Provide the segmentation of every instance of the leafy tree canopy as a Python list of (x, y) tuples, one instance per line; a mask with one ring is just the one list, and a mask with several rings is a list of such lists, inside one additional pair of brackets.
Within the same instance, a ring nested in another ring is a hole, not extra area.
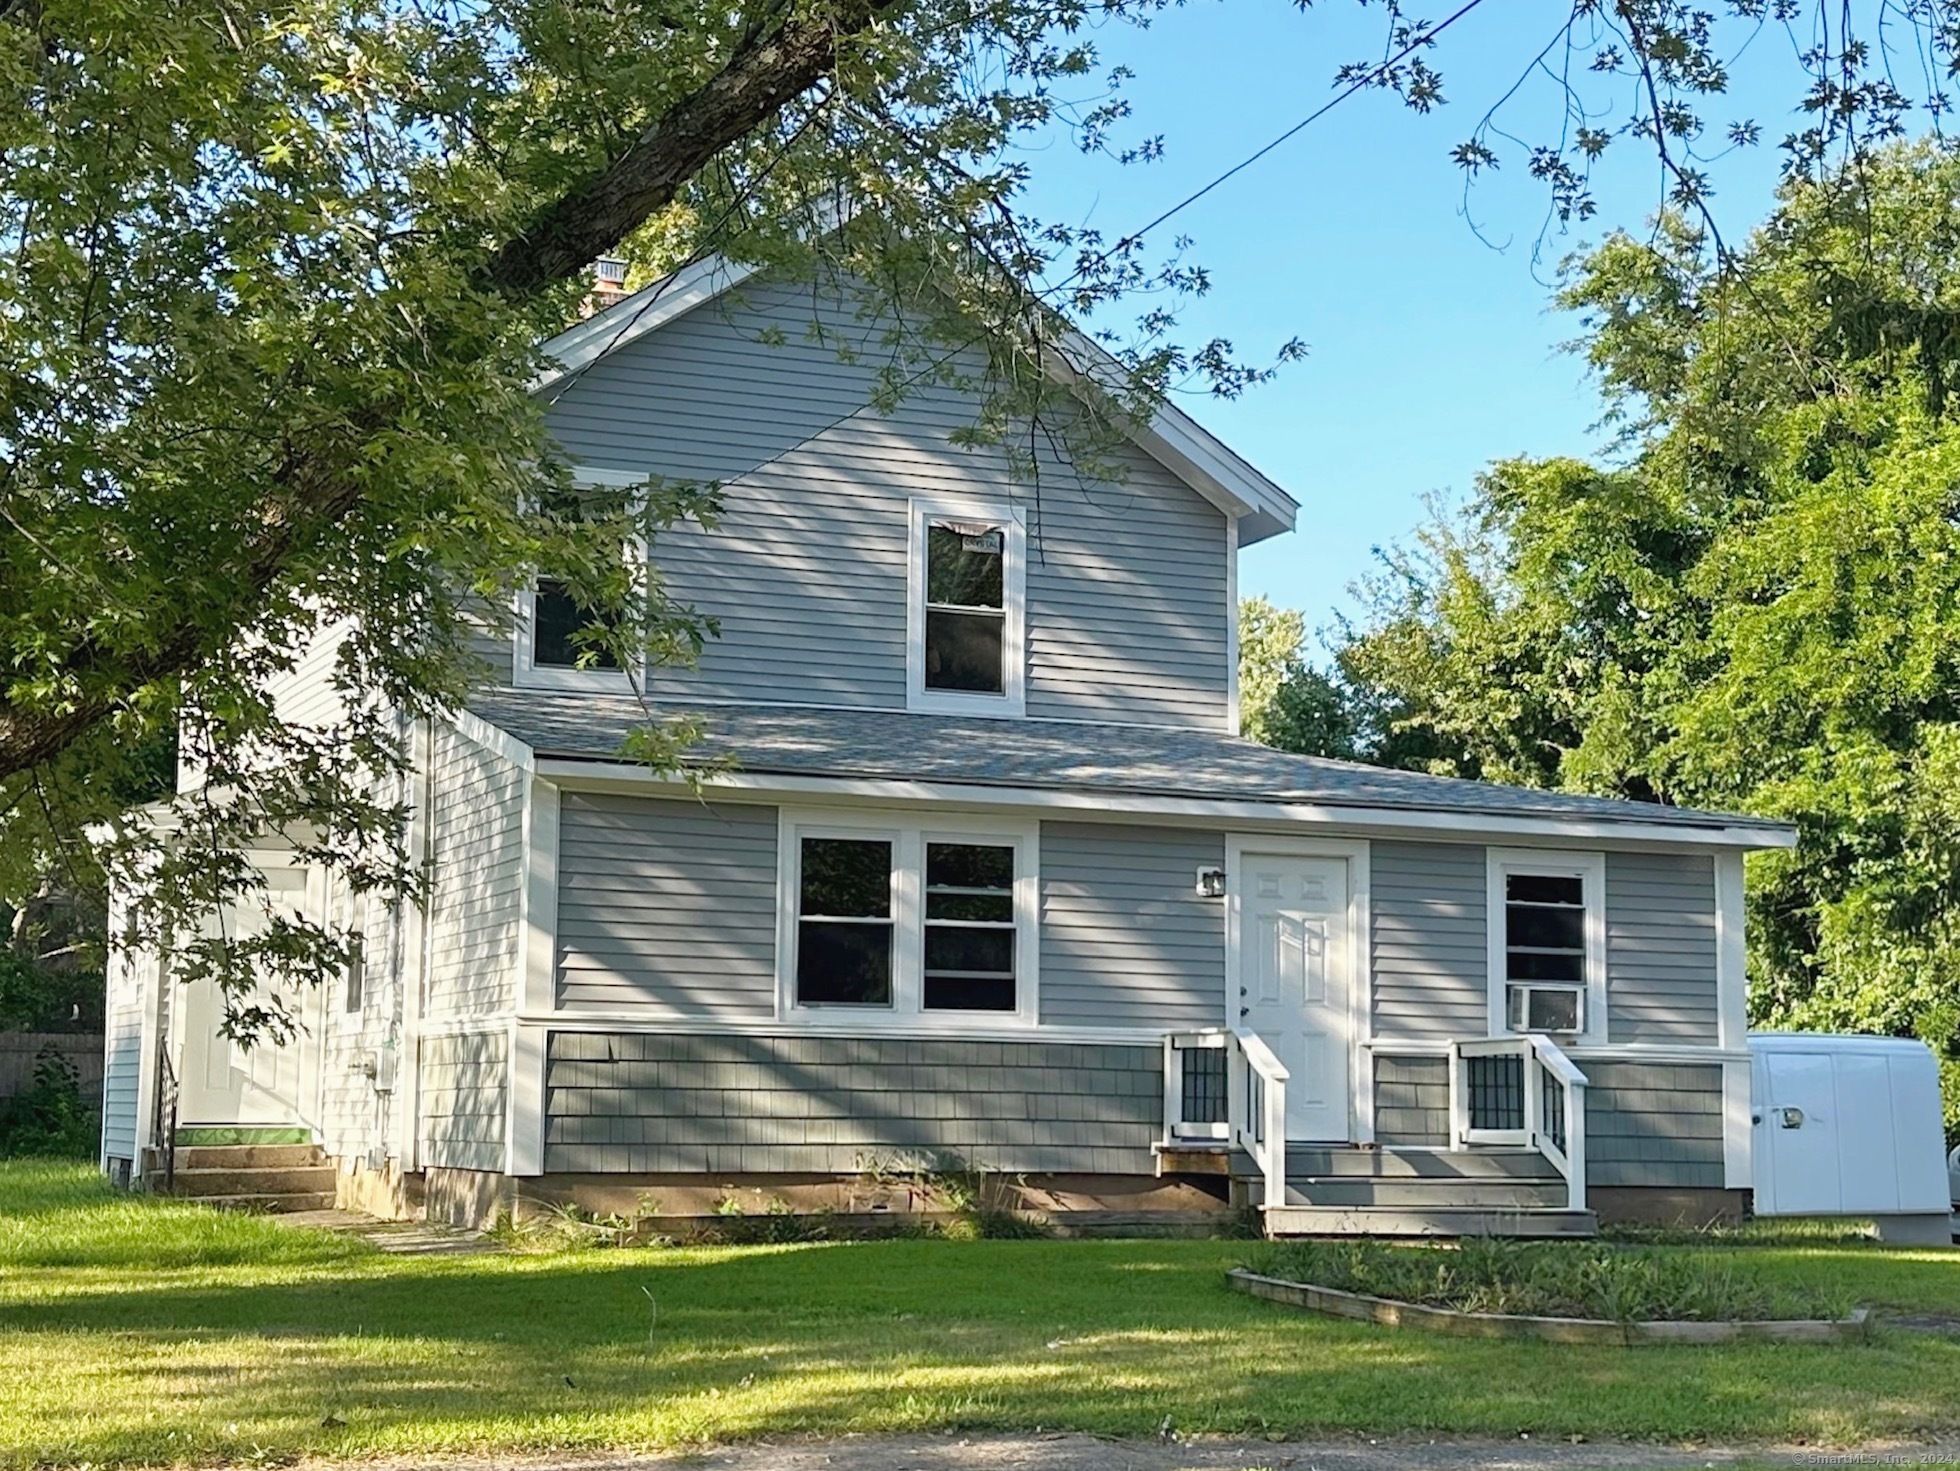
[[(1097, 62), (1096, 27), (1147, 21), (1164, 0), (760, 0), (733, 6), (642, 0), (0, 0), (0, 894), (90, 888), (101, 857), (143, 878), (128, 922), (172, 943), (175, 973), (243, 991), (252, 977), (314, 979), (345, 959), (346, 936), (275, 917), (249, 942), (212, 931), (202, 918), (255, 888), (240, 839), (274, 830), (358, 889), (410, 900), (419, 877), (402, 844), (412, 722), (453, 702), (471, 678), (463, 610), (509, 606), (511, 590), (548, 565), (592, 611), (590, 650), (684, 661), (712, 630), (616, 553), (621, 540), (714, 514), (714, 487), (665, 484), (576, 516), (532, 394), (539, 341), (570, 319), (592, 259), (621, 248), (646, 272), (719, 251), (796, 272), (845, 271), (895, 306), (884, 397), (953, 373), (977, 388), (972, 437), (1012, 448), (1058, 403), (1078, 454), (1175, 386), (1237, 393), (1269, 373), (1222, 342), (1179, 343), (1176, 305), (1210, 281), (1176, 241), (1152, 254), (1147, 225), (1120, 239), (1017, 212), (1032, 150), (1063, 136), (1129, 160), (1155, 158), (1162, 140), (1130, 135), (1122, 72)], [(1797, 58), (1805, 124), (1783, 144), (1793, 177), (1884, 139), (1914, 102), (1936, 110), (1957, 37), (1948, 0), (1913, 5), (1894, 33), (1918, 45), (1930, 79), (1914, 100), (1891, 84), (1893, 52), (1863, 35), (1895, 10), (1755, 0), (1576, 0), (1518, 43), (1521, 76), (1554, 79), (1543, 123), (1485, 113), (1456, 155), (1472, 175), (1517, 156), (1549, 192), (1555, 222), (1591, 217), (1591, 166), (1618, 139), (1655, 152), (1681, 209), (1706, 210), (1705, 158), (1762, 130), (1718, 116), (1730, 56), (1763, 26), (1818, 29)], [(1337, 89), (1386, 88), (1420, 111), (1444, 99), (1434, 43), (1475, 1), (1432, 23), (1390, 1), (1383, 52), (1339, 69)], [(336, 674), (351, 713), (326, 733), (283, 724), (264, 692), (317, 628), (348, 625)], [(1072, 382), (1062, 313), (1104, 331), (1125, 372)], [(144, 825), (121, 815), (169, 787), (174, 753), (200, 780)], [(1701, 294), (1679, 308), (1692, 323), (1709, 287), (1663, 251), (1660, 278)], [(653, 732), (636, 754), (667, 761), (683, 733)], [(282, 1020), (244, 1011), (231, 1018), (241, 1037)], [(81, 837), (103, 819), (115, 825), (106, 847)], [(1114, 328), (1124, 298), (1139, 301), (1131, 328)], [(1665, 342), (1638, 365), (1664, 377)]]
[(1753, 1007), (1760, 1021), (1919, 1035), (1960, 1065), (1960, 395), (1960, 151), (1932, 141), (1888, 148), (1823, 180), (1788, 185), (1773, 216), (1724, 269), (1711, 267), (1697, 228), (1670, 217), (1650, 240), (1618, 235), (1571, 264), (1560, 300), (1585, 322), (1579, 344), (1602, 382), (1624, 454), (1613, 464), (1517, 460), (1492, 467), (1464, 507), (1436, 516), (1373, 582), (1371, 610), (1340, 648), (1342, 668), (1408, 747), (1408, 763), (1447, 773), (1763, 814), (1797, 824), (1799, 847), (1750, 859)]

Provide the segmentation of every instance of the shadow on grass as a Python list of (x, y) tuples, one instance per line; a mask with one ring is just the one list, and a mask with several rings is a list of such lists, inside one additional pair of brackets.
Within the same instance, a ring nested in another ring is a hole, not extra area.
[(0, 1379), (26, 1370), (26, 1393), (0, 1415), (0, 1457), (18, 1463), (509, 1447), (660, 1446), (773, 1433), (1060, 1427), (1110, 1434), (1152, 1434), (1167, 1416), (1180, 1429), (1286, 1434), (1333, 1430), (1733, 1439), (1800, 1435), (1829, 1440), (1960, 1427), (1960, 1344), (1900, 1336), (1849, 1349), (1766, 1345), (1632, 1350), (1457, 1341), (1303, 1317), (1227, 1292), (1220, 1274), (1240, 1249), (1229, 1243), (898, 1242), (847, 1246), (344, 1262), (283, 1269), (270, 1281), (229, 1267), (192, 1281), (67, 1281), (25, 1300), (0, 1301)]

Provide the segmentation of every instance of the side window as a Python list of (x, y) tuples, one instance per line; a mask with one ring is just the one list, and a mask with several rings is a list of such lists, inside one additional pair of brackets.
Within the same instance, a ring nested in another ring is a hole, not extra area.
[(908, 705), (914, 709), (956, 713), (1020, 715), (1024, 705), (1024, 643), (1025, 527), (1019, 512), (1007, 507), (941, 507), (915, 501), (912, 508), (908, 625)]
[[(616, 627), (613, 618), (582, 603), (563, 579), (541, 574), (533, 586), (519, 594), (515, 620), (514, 682), (521, 687), (592, 689), (624, 688), (619, 661), (610, 650), (595, 644), (588, 631)], [(547, 504), (546, 511), (553, 516), (579, 518), (605, 506), (614, 514), (645, 478), (622, 473), (578, 469), (572, 497), (564, 504)], [(644, 546), (633, 543), (624, 550), (628, 559), (646, 555)]]
[(1602, 856), (1492, 850), (1489, 862), (1493, 1032), (1539, 1032), (1570, 1039), (1603, 1040), (1606, 1028), (1606, 979), (1604, 973), (1604, 865)]

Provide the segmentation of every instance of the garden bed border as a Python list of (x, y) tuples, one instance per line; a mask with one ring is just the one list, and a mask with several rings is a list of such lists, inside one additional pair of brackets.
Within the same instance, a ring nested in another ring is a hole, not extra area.
[(1604, 1320), (1466, 1312), (1353, 1293), (1261, 1275), (1242, 1267), (1227, 1272), (1231, 1287), (1240, 1292), (1320, 1314), (1456, 1336), (1618, 1346), (1677, 1343), (1720, 1343), (1743, 1339), (1806, 1343), (1838, 1342), (1865, 1337), (1869, 1328), (1869, 1311), (1860, 1307), (1841, 1319), (1729, 1320), (1716, 1321), (1646, 1320), (1622, 1323)]

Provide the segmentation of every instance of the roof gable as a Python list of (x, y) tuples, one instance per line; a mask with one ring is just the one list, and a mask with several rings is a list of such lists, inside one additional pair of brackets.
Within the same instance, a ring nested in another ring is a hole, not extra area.
[[(1298, 502), (1182, 410), (1166, 403), (1157, 410), (1150, 424), (1132, 437), (1141, 450), (1238, 525), (1238, 544), (1243, 547), (1294, 528)], [(532, 389), (544, 393), (597, 362), (723, 296), (755, 275), (758, 268), (712, 255), (647, 286), (542, 344), (542, 351), (554, 365), (539, 375)], [(1071, 348), (1098, 374), (1121, 371), (1114, 359), (1084, 335), (1072, 333)]]

